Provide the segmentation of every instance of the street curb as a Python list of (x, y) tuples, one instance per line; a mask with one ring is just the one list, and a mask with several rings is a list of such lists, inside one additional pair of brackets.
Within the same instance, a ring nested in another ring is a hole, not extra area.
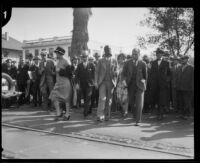
[[(81, 139), (98, 142), (111, 144), (116, 145), (124, 146), (127, 147), (136, 148), (144, 150), (148, 150), (158, 152), (176, 155), (183, 156), (191, 159), (195, 157), (194, 156), (191, 152), (189, 149), (189, 151), (182, 148), (182, 150), (176, 151), (172, 150), (172, 148), (168, 147), (167, 149), (163, 149), (161, 143), (157, 143), (156, 145), (152, 146), (152, 144), (144, 143), (146, 141), (140, 141), (132, 139), (122, 138), (119, 141), (119, 138), (111, 137), (112, 136), (99, 135), (83, 133), (79, 133), (65, 134), (48, 131), (26, 127), (15, 125), (14, 124), (2, 123), (2, 126), (27, 130), (44, 133), (57, 135), (62, 136), (66, 136), (68, 137)], [(130, 142), (131, 140), (131, 144)]]

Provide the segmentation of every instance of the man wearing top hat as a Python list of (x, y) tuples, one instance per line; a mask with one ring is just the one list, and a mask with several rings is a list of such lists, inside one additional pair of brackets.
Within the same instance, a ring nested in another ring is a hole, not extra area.
[(33, 99), (33, 103), (35, 107), (36, 107), (38, 103), (40, 107), (42, 103), (42, 97), (40, 91), (40, 81), (41, 75), (39, 73), (39, 64), (40, 58), (37, 56), (36, 55), (33, 59), (33, 63), (30, 68), (32, 79), (31, 78), (32, 82), (32, 87)]
[(156, 53), (157, 60), (152, 61), (152, 68), (151, 66), (152, 74), (152, 82), (153, 80), (152, 87), (152, 94), (154, 106), (157, 105), (157, 118), (158, 120), (162, 120), (163, 119), (164, 109), (168, 107), (169, 107), (170, 97), (169, 90), (170, 92), (170, 69), (169, 62), (163, 59), (164, 51), (163, 51), (159, 48), (157, 48)]
[(83, 51), (81, 56), (82, 58), (82, 63), (79, 64), (77, 68), (75, 76), (76, 76), (76, 82), (77, 80), (79, 84), (80, 82), (80, 88), (83, 95), (84, 101), (84, 112), (83, 114), (85, 118), (92, 112), (91, 103), (92, 87), (93, 89), (94, 83), (95, 69), (93, 63), (90, 63), (88, 60), (88, 51)]
[(177, 106), (180, 110), (181, 108), (181, 116), (183, 119), (187, 119), (191, 114), (192, 113), (191, 109), (192, 99), (194, 92), (194, 67), (190, 64), (188, 62), (189, 56), (185, 56), (181, 57), (181, 65), (178, 70), (177, 85)]
[[(47, 53), (46, 51), (42, 51), (40, 55), (41, 55), (41, 61), (39, 65), (39, 74), (41, 75), (40, 84), (40, 90), (43, 97), (44, 108), (49, 111), (53, 108), (52, 107), (51, 102), (48, 98), (54, 86), (54, 82), (55, 68), (54, 62), (51, 60), (47, 59)], [(48, 108), (50, 105), (50, 110)]]
[[(117, 80), (118, 74), (118, 65), (116, 60), (110, 57), (112, 56), (110, 47), (108, 45), (104, 47), (104, 57), (101, 59), (99, 61), (96, 68), (95, 73), (95, 84), (96, 88), (99, 88), (99, 101), (97, 111), (97, 121), (103, 122), (105, 119), (106, 121), (110, 119), (110, 115), (112, 100), (112, 94), (114, 90), (114, 87), (116, 87)], [(104, 112), (105, 110), (105, 114)]]

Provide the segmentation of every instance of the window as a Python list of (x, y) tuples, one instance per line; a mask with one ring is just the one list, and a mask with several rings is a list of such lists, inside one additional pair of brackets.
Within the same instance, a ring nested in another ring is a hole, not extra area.
[(53, 56), (54, 48), (49, 48), (49, 54), (52, 54)]
[(35, 56), (39, 56), (39, 49), (35, 49)]
[(28, 59), (28, 56), (30, 52), (28, 51), (30, 50), (25, 50), (25, 59)]

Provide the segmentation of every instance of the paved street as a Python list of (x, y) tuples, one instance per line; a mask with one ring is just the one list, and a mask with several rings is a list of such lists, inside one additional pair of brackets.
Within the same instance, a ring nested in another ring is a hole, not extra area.
[(13, 128), (2, 127), (2, 144), (5, 150), (3, 153), (3, 158), (20, 159), (79, 159), (105, 159), (103, 158), (110, 159), (144, 159), (187, 159), (187, 157), (180, 156), (144, 150), (120, 146), (84, 140), (52, 135), (49, 135), (37, 132), (21, 130)]
[[(14, 108), (6, 109), (2, 110), (3, 134), (2, 143), (6, 153), (22, 158), (92, 158), (131, 158), (144, 159), (144, 152), (146, 159), (159, 159), (163, 158), (170, 159), (175, 159), (179, 158), (188, 159), (193, 158), (194, 154), (194, 136), (193, 119), (191, 118), (186, 121), (180, 119), (174, 115), (167, 115), (163, 121), (157, 122), (154, 115), (145, 115), (143, 119), (143, 123), (140, 127), (134, 126), (134, 122), (131, 117), (131, 115), (125, 120), (120, 119), (118, 114), (114, 113), (113, 112), (111, 121), (98, 124), (94, 121), (95, 117), (95, 112), (89, 119), (83, 119), (82, 110), (71, 110), (71, 120), (66, 122), (61, 121), (57, 122), (53, 121), (54, 115), (39, 108), (34, 108), (27, 106), (23, 106), (18, 109)], [(5, 127), (5, 124), (14, 125), (47, 132), (60, 134), (67, 136), (52, 135), (47, 133), (37, 132)], [(66, 135), (73, 135), (76, 137), (82, 137), (85, 139), (75, 139)], [(39, 152), (40, 148), (44, 152)], [(53, 153), (50, 157), (48, 153)], [(18, 150), (18, 154), (14, 153)], [(90, 140), (96, 140), (94, 141), (88, 141)], [(173, 153), (177, 155), (172, 155)]]

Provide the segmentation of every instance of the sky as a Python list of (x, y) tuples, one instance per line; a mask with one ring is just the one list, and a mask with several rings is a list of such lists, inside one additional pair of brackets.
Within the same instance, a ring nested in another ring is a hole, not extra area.
[[(152, 31), (150, 28), (140, 26), (138, 23), (146, 17), (143, 15), (148, 13), (148, 8), (92, 8), (92, 15), (89, 20), (88, 24), (89, 40), (105, 43), (109, 45), (119, 46), (125, 48), (125, 52), (130, 52), (131, 49), (137, 46), (137, 36), (143, 36), (148, 33)], [(67, 36), (72, 35), (73, 23), (73, 8), (12, 8), (12, 16), (10, 20), (2, 29), (2, 33), (8, 32), (10, 36), (20, 41), (27, 40), (32, 40), (42, 38), (48, 38), (56, 36), (58, 37), (63, 36)]]

